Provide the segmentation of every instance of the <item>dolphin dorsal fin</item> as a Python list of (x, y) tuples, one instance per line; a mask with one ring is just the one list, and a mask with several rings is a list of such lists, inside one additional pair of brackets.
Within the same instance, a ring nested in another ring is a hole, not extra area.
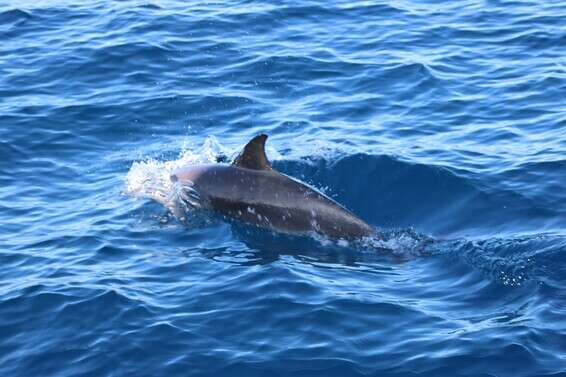
[(264, 134), (260, 134), (249, 141), (240, 153), (234, 160), (233, 165), (244, 168), (256, 170), (273, 170), (268, 160), (265, 153), (265, 142), (268, 136)]

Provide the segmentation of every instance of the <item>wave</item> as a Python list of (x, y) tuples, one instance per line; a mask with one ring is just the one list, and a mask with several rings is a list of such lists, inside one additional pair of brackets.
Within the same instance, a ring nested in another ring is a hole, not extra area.
[(10, 10), (0, 11), (0, 24), (7, 24), (12, 23), (23, 22), (27, 20), (32, 18), (32, 14), (21, 9), (8, 9)]

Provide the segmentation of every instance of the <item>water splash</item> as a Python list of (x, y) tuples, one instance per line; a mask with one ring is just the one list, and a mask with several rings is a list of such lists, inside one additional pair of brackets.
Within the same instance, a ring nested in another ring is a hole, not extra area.
[(214, 136), (209, 136), (200, 148), (193, 149), (185, 143), (177, 159), (166, 161), (161, 161), (154, 159), (149, 159), (142, 161), (135, 161), (126, 175), (124, 193), (135, 198), (152, 199), (166, 207), (179, 221), (186, 221), (190, 208), (200, 208), (202, 203), (197, 192), (186, 183), (172, 182), (170, 176), (175, 169), (190, 165), (217, 162), (218, 158), (226, 155), (226, 149), (218, 142)]

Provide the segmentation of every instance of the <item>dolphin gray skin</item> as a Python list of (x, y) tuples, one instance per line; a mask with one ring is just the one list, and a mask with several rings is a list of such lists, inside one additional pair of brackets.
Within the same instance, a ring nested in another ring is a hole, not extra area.
[(376, 231), (365, 222), (337, 203), (316, 190), (299, 181), (278, 172), (272, 168), (265, 154), (265, 143), (268, 135), (261, 134), (250, 140), (231, 165), (225, 164), (207, 164), (191, 166), (174, 170), (169, 178), (174, 182), (178, 182), (214, 210), (227, 217), (260, 227), (284, 233), (307, 235), (316, 233), (335, 240), (341, 239), (352, 240), (370, 236), (377, 236)]

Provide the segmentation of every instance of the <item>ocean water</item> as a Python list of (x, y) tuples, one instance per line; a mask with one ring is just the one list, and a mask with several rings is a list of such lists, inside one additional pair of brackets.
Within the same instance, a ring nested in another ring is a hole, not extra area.
[[(3, 0), (0, 6), (0, 376), (566, 376), (566, 3), (562, 1), (245, 1), (150, 1)], [(267, 153), (275, 168), (323, 191), (385, 234), (386, 248), (272, 234), (206, 215), (184, 223), (151, 198), (172, 193), (166, 178), (172, 167), (202, 162), (228, 161), (257, 133), (268, 133)]]

